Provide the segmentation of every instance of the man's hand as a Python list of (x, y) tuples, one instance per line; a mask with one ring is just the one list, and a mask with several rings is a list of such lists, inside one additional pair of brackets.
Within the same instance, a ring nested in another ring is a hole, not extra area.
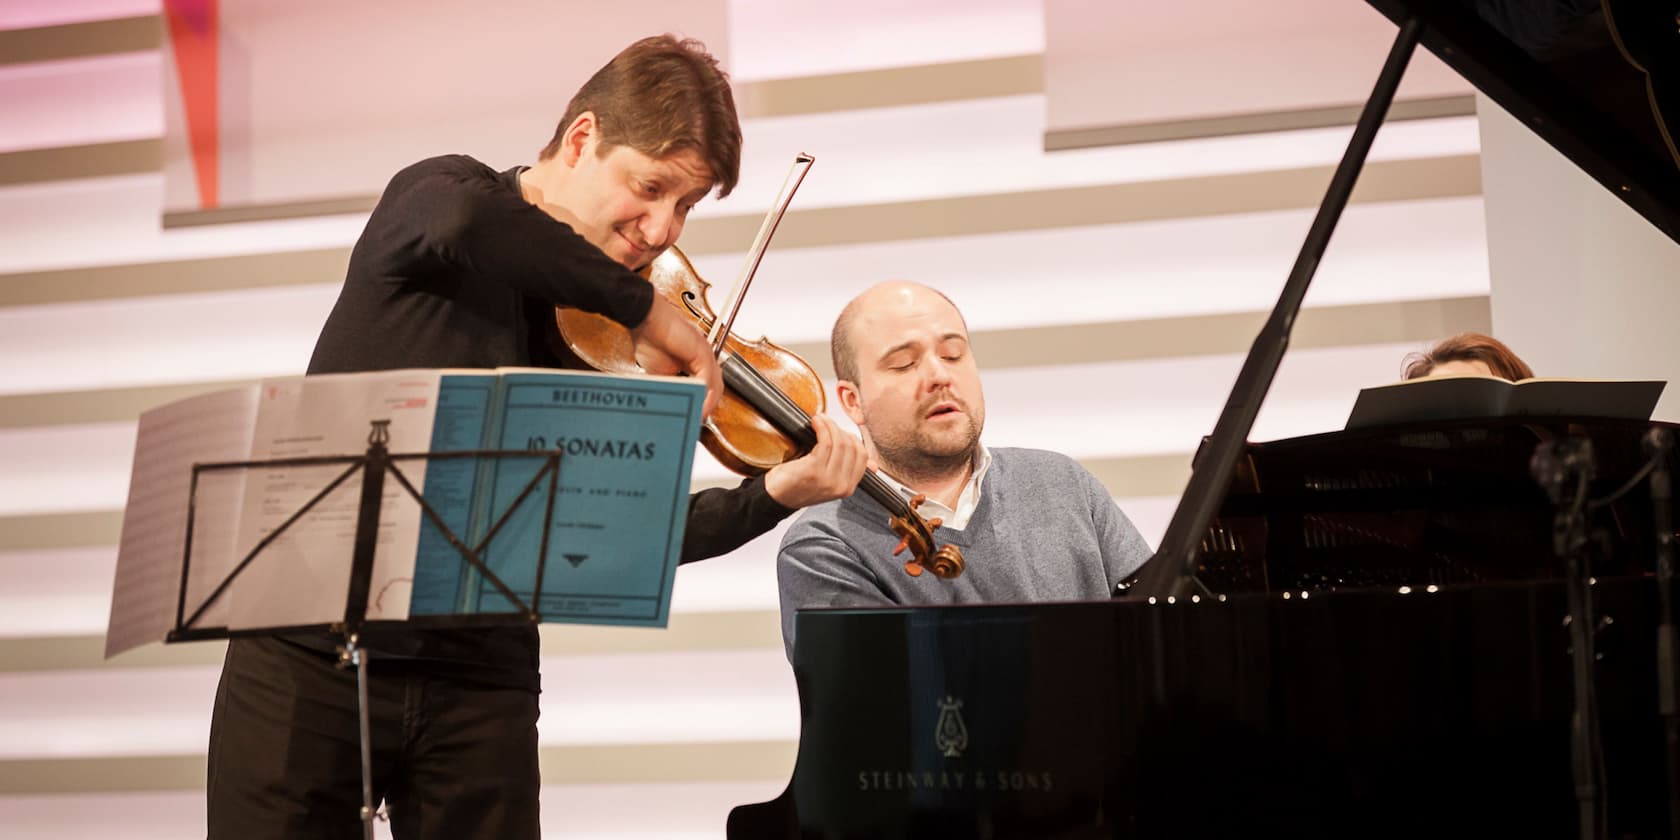
[(641, 325), (630, 331), (637, 360), (649, 373), (666, 374), (687, 373), (704, 382), (707, 389), (702, 417), (710, 417), (722, 393), (723, 386), (720, 369), (703, 335), (695, 325), (683, 317), (669, 302), (656, 295), (646, 318)]
[(783, 463), (771, 469), (766, 476), (766, 490), (774, 500), (788, 508), (800, 508), (850, 495), (858, 486), (869, 460), (862, 440), (840, 430), (828, 416), (819, 414), (812, 419), (817, 442), (810, 452), (800, 458)]

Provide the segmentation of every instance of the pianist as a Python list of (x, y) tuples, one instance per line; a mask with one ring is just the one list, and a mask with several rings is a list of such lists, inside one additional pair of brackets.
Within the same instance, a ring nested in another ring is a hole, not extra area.
[(792, 659), (795, 611), (806, 607), (914, 605), (1065, 600), (1107, 598), (1115, 585), (1150, 557), (1150, 548), (1097, 479), (1068, 456), (1041, 450), (981, 446), (985, 404), (965, 321), (953, 303), (940, 292), (916, 284), (892, 282), (870, 288), (844, 308), (834, 327), (831, 344), (840, 405), (858, 428), (883, 477), (907, 497), (925, 492), (922, 515), (943, 520), (934, 538), (960, 547), (968, 565), (962, 576), (945, 581), (930, 574), (910, 577), (892, 551), (897, 541), (879, 504), (862, 493), (807, 509), (785, 534), (777, 561), (784, 642)]

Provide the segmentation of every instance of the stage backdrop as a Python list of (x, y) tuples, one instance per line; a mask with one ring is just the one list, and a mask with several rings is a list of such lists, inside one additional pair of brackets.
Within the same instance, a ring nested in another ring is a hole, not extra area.
[[(1278, 0), (1258, 4), (1211, 0), (1129, 4), (1124, 13), (1084, 0), (1045, 0), (1045, 83), (1048, 148), (1068, 148), (1349, 124), (1363, 105), (1397, 31), (1394, 25), (1365, 3), (1342, 0)], [(1422, 118), (1475, 113), (1469, 84), (1427, 51), (1419, 49), (1409, 65), (1389, 118)]]
[(660, 31), (701, 39), (717, 55), (728, 56), (725, 0), (622, 0), (610, 3), (557, 3), (550, 0), (498, 0), (489, 14), (483, 4), (435, 0), (287, 0), (165, 0), (166, 41), (165, 132), (166, 221), (173, 224), (226, 220), (229, 214), (194, 215), (209, 210), (253, 211), (267, 217), (318, 213), (346, 200), (365, 203), (401, 165), (446, 150), (470, 151), (489, 160), (534, 160), (576, 85), (634, 39)]

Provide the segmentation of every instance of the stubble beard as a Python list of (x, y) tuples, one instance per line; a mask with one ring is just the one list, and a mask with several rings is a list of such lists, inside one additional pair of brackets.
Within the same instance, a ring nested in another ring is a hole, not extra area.
[(925, 425), (919, 425), (907, 436), (876, 436), (872, 432), (872, 439), (883, 466), (888, 472), (909, 486), (931, 483), (962, 473), (970, 468), (978, 451), (981, 422), (963, 405), (963, 432), (954, 436), (934, 436)]

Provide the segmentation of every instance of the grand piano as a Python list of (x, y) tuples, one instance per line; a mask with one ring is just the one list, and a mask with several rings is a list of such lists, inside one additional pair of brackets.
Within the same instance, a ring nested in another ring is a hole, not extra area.
[[(801, 611), (793, 660), (803, 726), (793, 778), (777, 800), (735, 808), (728, 821), (729, 838), (1675, 837), (1680, 834), (1680, 727), (1672, 703), (1673, 649), (1658, 650), (1658, 625), (1667, 625), (1658, 534), (1673, 536), (1673, 501), (1646, 477), (1680, 469), (1674, 450), (1650, 447), (1652, 423), (1580, 416), (1437, 421), (1254, 444), (1244, 442), (1311, 269), (1273, 315), (1285, 334), (1259, 337), (1218, 426), (1198, 454), (1190, 483), (1158, 554), (1112, 602)], [(1680, 242), (1680, 162), (1664, 112), (1680, 56), (1680, 3), (1555, 0), (1368, 0), (1402, 29), (1384, 79), (1395, 82), (1413, 43), (1427, 47), (1672, 238)], [(1592, 470), (1540, 482), (1536, 466), (1563, 469), (1571, 441), (1592, 446)], [(1368, 108), (1353, 143), (1382, 116)]]

